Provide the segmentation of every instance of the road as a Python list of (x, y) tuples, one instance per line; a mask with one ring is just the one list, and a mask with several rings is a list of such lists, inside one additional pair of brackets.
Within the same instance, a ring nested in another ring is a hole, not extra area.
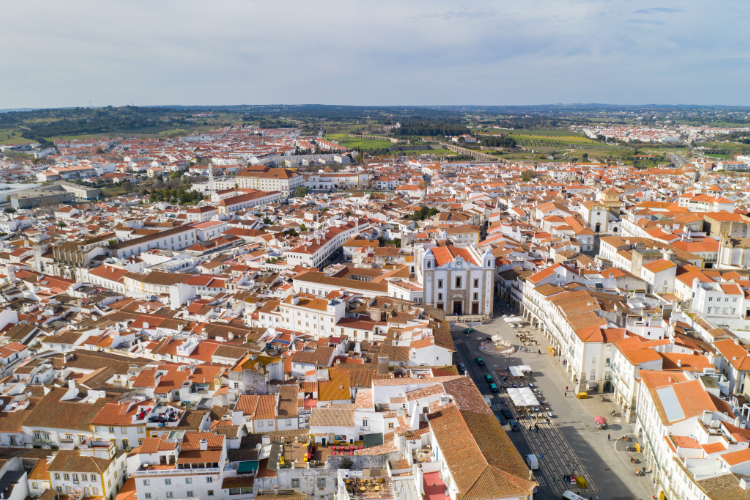
[[(540, 469), (535, 475), (541, 486), (534, 499), (560, 498), (560, 494), (568, 488), (562, 481), (564, 475), (581, 475), (587, 479), (590, 487), (581, 494), (593, 498), (597, 495), (601, 500), (630, 498), (635, 499), (651, 498), (650, 477), (636, 479), (619, 437), (630, 432), (630, 424), (621, 423), (619, 418), (610, 418), (610, 411), (616, 407), (611, 403), (602, 403), (599, 398), (579, 401), (570, 394), (564, 395), (566, 385), (573, 386), (565, 377), (564, 369), (550, 353), (542, 335), (536, 332), (533, 337), (541, 344), (531, 352), (515, 352), (509, 356), (495, 355), (481, 350), (481, 339), (498, 333), (517, 347), (520, 343), (514, 330), (500, 317), (494, 317), (491, 322), (475, 327), (477, 331), (466, 336), (459, 327), (452, 330), (457, 361), (463, 362), (469, 374), (483, 395), (491, 399), (493, 409), (522, 456), (533, 453), (539, 457)], [(483, 377), (490, 373), (500, 383), (496, 369), (519, 364), (530, 365), (533, 376), (529, 379), (541, 393), (541, 397), (549, 403), (553, 416), (550, 422), (542, 421), (539, 431), (528, 429), (530, 420), (514, 415), (524, 427), (520, 432), (511, 432), (506, 419), (502, 418), (499, 411), (503, 402), (510, 402), (507, 393), (492, 393)], [(598, 430), (592, 419), (595, 415), (605, 415), (609, 421), (609, 430)], [(498, 300), (495, 306), (496, 316), (509, 312)], [(479, 367), (475, 361), (476, 357), (482, 357), (486, 365)]]
[(688, 160), (682, 155), (681, 154), (677, 154), (669, 153), (667, 156), (675, 166), (677, 168), (681, 168), (685, 165), (688, 164)]

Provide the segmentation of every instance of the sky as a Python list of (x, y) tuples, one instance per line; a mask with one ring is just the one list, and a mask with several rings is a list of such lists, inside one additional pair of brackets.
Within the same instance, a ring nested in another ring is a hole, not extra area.
[(118, 2), (40, 0), (32, 2), (4, 2), (0, 19), (0, 109), (79, 106), (164, 105), (315, 104), (372, 105), (514, 105), (572, 103), (750, 105), (750, 46), (746, 38), (750, 7), (748, 0), (705, 1), (609, 0), (444, 1), (440, 0), (321, 1), (271, 0), (157, 1), (122, 0)]

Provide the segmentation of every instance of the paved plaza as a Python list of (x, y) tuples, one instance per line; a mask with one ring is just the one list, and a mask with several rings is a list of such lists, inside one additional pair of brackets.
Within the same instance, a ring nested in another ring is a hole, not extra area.
[[(632, 433), (632, 425), (610, 414), (617, 406), (608, 401), (603, 402), (597, 393), (587, 400), (578, 400), (571, 391), (565, 396), (565, 386), (573, 386), (559, 360), (550, 354), (544, 336), (532, 329), (532, 336), (539, 342), (530, 352), (520, 349), (509, 355), (500, 355), (493, 349), (482, 350), (482, 339), (497, 334), (517, 347), (521, 344), (514, 329), (501, 318), (503, 313), (512, 314), (499, 300), (495, 306), (496, 316), (491, 322), (473, 327), (477, 330), (470, 334), (462, 334), (462, 328), (454, 327), (453, 334), (457, 361), (463, 362), (479, 390), (492, 401), (492, 407), (522, 456), (533, 452), (538, 457), (540, 469), (534, 473), (541, 486), (534, 498), (547, 499), (560, 498), (561, 493), (569, 489), (590, 498), (603, 500), (622, 499), (648, 499), (654, 494), (652, 480), (648, 470), (645, 477), (636, 477), (635, 469), (641, 467), (644, 461), (640, 453), (625, 452), (627, 444), (621, 438)], [(548, 403), (553, 417), (548, 421), (540, 418), (537, 431), (532, 425), (537, 421), (525, 416), (514, 408), (506, 391), (492, 394), (484, 376), (490, 373), (498, 385), (504, 382), (498, 369), (505, 371), (509, 365), (527, 365), (533, 370), (529, 380), (539, 391), (539, 397)], [(507, 419), (501, 417), (500, 410), (504, 404), (510, 409), (522, 429), (518, 432), (511, 432)], [(583, 490), (564, 482), (564, 476), (583, 475), (589, 487)], [(593, 420), (596, 415), (607, 418), (607, 429), (599, 429)], [(486, 366), (478, 366), (475, 360), (478, 356), (483, 358)], [(636, 458), (638, 465), (631, 463), (631, 456)]]

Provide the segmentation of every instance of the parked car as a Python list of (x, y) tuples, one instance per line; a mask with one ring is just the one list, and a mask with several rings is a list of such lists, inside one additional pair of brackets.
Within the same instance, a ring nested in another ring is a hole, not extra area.
[(494, 393), (494, 392), (498, 392), (498, 388), (496, 384), (495, 383), (491, 383), (490, 386), (491, 391)]
[(507, 408), (503, 408), (501, 411), (502, 416), (506, 418), (507, 419), (511, 419), (512, 417), (512, 415), (509, 409)]
[(482, 366), (485, 364), (482, 358), (481, 357), (477, 357), (476, 360), (477, 365)]
[(509, 423), (510, 426), (512, 431), (517, 432), (515, 431), (520, 431), (520, 429), (519, 425), (516, 421), (512, 420)]
[(465, 334), (470, 334), (474, 332), (475, 330), (476, 329), (470, 327), (463, 330), (464, 335)]
[(460, 374), (462, 374), (466, 372), (466, 368), (464, 364), (463, 363), (459, 363), (456, 365)]
[(538, 460), (535, 454), (528, 454), (530, 455), (526, 455), (525, 460), (530, 470), (537, 470), (539, 469), (539, 465)]
[(488, 384), (492, 384), (494, 381), (492, 375), (488, 374), (486, 374), (485, 377), (485, 379)]

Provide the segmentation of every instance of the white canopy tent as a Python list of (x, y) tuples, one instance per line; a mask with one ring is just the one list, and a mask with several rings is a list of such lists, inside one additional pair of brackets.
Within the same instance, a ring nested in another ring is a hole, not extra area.
[(522, 317), (514, 316), (510, 316), (503, 319), (508, 323), (519, 323), (525, 321)]
[(523, 377), (525, 372), (530, 372), (532, 371), (529, 365), (517, 365), (515, 366), (510, 366), (509, 368), (510, 372), (513, 377)]
[(517, 407), (535, 406), (539, 406), (539, 403), (530, 388), (523, 387), (525, 388), (508, 388), (507, 391), (513, 402)]

